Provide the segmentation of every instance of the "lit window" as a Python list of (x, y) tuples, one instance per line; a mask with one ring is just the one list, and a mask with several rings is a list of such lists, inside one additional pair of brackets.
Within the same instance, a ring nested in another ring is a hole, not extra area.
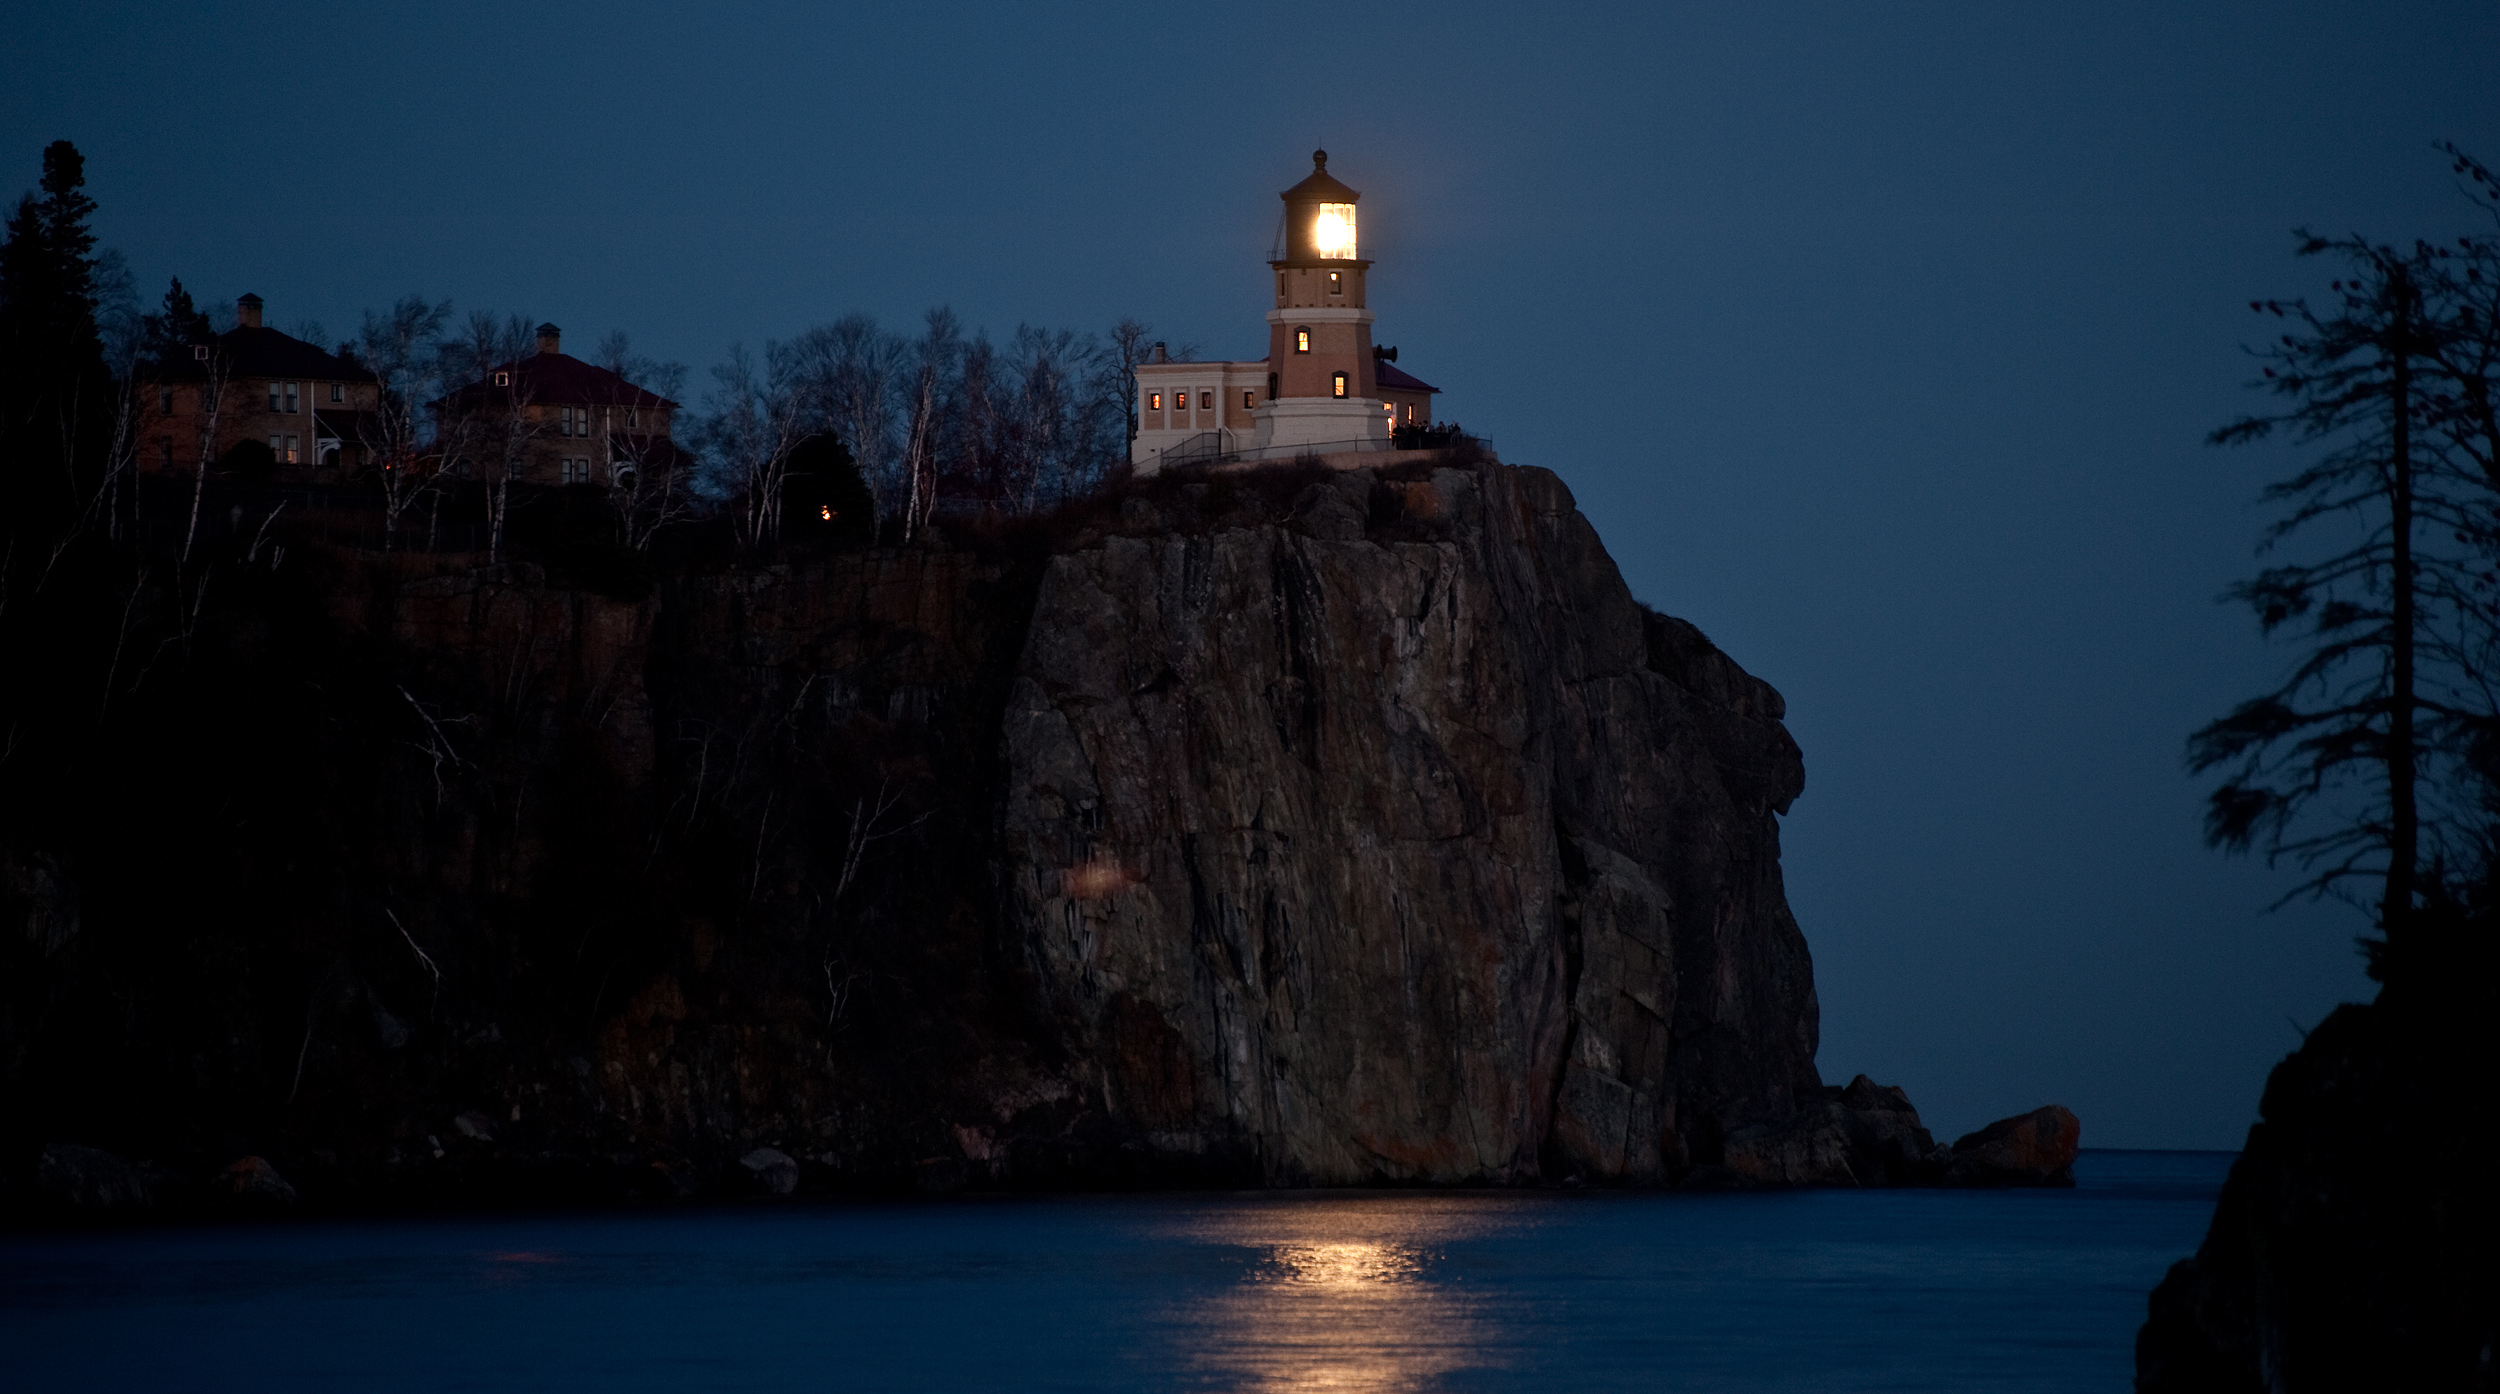
[(1243, 394), (1243, 400), (1242, 405), (1244, 410), (1250, 410), (1254, 405), (1255, 393), (1253, 389), (1244, 389)]
[(1295, 353), (1301, 354), (1310, 352), (1311, 344), (1311, 331), (1306, 327), (1298, 327), (1295, 331), (1296, 339)]
[(1411, 425), (1416, 419), (1416, 409), (1414, 405), (1410, 403), (1405, 406), (1404, 411), (1405, 418)]
[(1332, 395), (1337, 398), (1346, 398), (1348, 394), (1348, 375), (1342, 371), (1332, 374), (1333, 384), (1333, 390)]
[(1163, 408), (1163, 394), (1156, 392), (1149, 395), (1149, 410), (1160, 412)]
[(1331, 270), (1328, 274), (1328, 290), (1330, 295), (1342, 295), (1344, 290), (1343, 283), (1343, 273)]
[(1356, 209), (1352, 203), (1322, 203), (1312, 228), (1315, 252), (1323, 259), (1352, 260), (1356, 255)]

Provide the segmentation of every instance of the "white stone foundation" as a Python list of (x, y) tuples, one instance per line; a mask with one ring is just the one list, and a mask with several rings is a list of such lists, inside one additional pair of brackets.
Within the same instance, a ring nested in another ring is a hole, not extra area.
[(1384, 451), (1390, 448), (1390, 431), (1384, 404), (1375, 398), (1284, 398), (1261, 404), (1253, 413), (1253, 426), (1244, 458), (1273, 458), (1309, 449), (1326, 453)]

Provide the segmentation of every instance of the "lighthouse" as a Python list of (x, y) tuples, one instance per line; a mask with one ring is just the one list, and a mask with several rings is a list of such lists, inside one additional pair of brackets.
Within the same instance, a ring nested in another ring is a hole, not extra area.
[(1284, 204), (1283, 232), (1272, 259), (1273, 301), (1266, 313), (1269, 346), (1265, 360), (1170, 362), (1158, 344), (1152, 360), (1138, 366), (1138, 430), (1130, 460), (1142, 475), (1179, 462), (1365, 454), (1390, 450), (1393, 429), (1429, 425), (1431, 387), (1377, 358), (1366, 284), (1372, 262), (1360, 256), (1359, 192), (1328, 173), (1325, 150), (1314, 152), (1312, 173), (1280, 195)]
[(1254, 412), (1252, 448), (1326, 447), (1339, 451), (1389, 448), (1389, 422), (1377, 388), (1366, 285), (1370, 262), (1359, 257), (1359, 192), (1327, 173), (1326, 151), (1315, 151), (1313, 173), (1281, 195), (1285, 205), (1283, 256), (1270, 262), (1274, 277), (1274, 304), (1268, 313), (1271, 397)]

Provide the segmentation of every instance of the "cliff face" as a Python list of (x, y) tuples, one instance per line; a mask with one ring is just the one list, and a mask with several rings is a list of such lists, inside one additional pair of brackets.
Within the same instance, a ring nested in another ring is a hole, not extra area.
[[(187, 929), (168, 931), (164, 894), (129, 884), (128, 841), (15, 820), (9, 855), (17, 974), (4, 1021), (16, 1155), (50, 1141), (93, 1143), (196, 1172), (259, 1151), (313, 1196), (420, 1194), (478, 1186), (609, 1193), (753, 1184), (1012, 1184), (1666, 1181), (1720, 1162), (1726, 1132), (1787, 1117), (1816, 1082), (1812, 971), (1780, 891), (1776, 819), (1803, 784), (1778, 697), (1681, 622), (1642, 611), (1556, 477), (1490, 462), (1396, 474), (1291, 472), (1164, 482), (1055, 530), (980, 549), (875, 550), (763, 570), (684, 573), (642, 600), (610, 600), (520, 567), (426, 578), (305, 571), (289, 624), (241, 612), (203, 638), (259, 705), (234, 758), (260, 772), (245, 796), (164, 771), (163, 815), (188, 829)], [(176, 684), (160, 739), (184, 739)]]
[(1702, 645), (1691, 629), (1642, 615), (1558, 480), (1540, 471), (1486, 469), (1387, 482), (1352, 474), (1311, 485), (1282, 526), (1112, 536), (1050, 560), (1007, 706), (1003, 848), (1013, 925), (1046, 999), (1099, 1074), (1108, 1105), (1164, 1150), (1247, 1147), (1272, 1181), (1520, 1182), (1549, 1171), (1656, 1181), (1684, 1167), (1705, 1120), (1778, 1114), (1813, 1076), (1815, 1013), (1807, 953), (1780, 895), (1774, 820), (1803, 779), (1775, 694)]

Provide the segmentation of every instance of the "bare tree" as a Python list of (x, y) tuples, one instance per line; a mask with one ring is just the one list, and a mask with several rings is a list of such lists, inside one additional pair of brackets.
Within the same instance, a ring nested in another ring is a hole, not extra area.
[(790, 455), (806, 434), (806, 400), (798, 382), (797, 355), (791, 345), (768, 342), (761, 365), (744, 346), (733, 346), (728, 360), (713, 370), (716, 386), (703, 428), (704, 441), (724, 470), (739, 503), (737, 523), (741, 539), (750, 547), (766, 546), (778, 537)]
[(688, 372), (686, 365), (672, 361), (663, 361), (632, 352), (629, 334), (622, 330), (612, 330), (600, 340), (593, 362), (657, 397), (675, 400), (681, 395)]
[(378, 400), (374, 411), (357, 414), (356, 427), (363, 448), (374, 463), (383, 499), (385, 552), (393, 549), (404, 513), (434, 490), (447, 458), (434, 440), (422, 413), (426, 402), (440, 387), (444, 357), (435, 346), (451, 316), (451, 301), (429, 302), (417, 295), (402, 297), (384, 312), (366, 311), (356, 345), (360, 356), (379, 381)]
[(444, 430), (465, 446), (473, 446), (486, 482), (489, 563), (499, 561), (507, 520), (510, 482), (524, 464), (530, 442), (544, 429), (533, 414), (534, 389), (521, 363), (534, 333), (528, 320), (516, 314), (499, 321), (490, 312), (473, 312), (446, 351), (450, 377), (471, 382), (445, 403)]
[(894, 387), (906, 348), (868, 315), (855, 313), (806, 332), (791, 344), (795, 368), (812, 414), (844, 442), (865, 481), (880, 525), (891, 516), (899, 490), (891, 472), (897, 456), (894, 439)]
[(1138, 398), (1137, 367), (1148, 360), (1152, 344), (1152, 326), (1131, 317), (1123, 317), (1112, 326), (1106, 338), (1105, 365), (1110, 372), (1113, 393), (1117, 398), (1125, 425), (1124, 445), (1135, 440), (1138, 433)]
[(1048, 330), (1019, 325), (1007, 361), (1015, 387), (1008, 401), (1007, 472), (1016, 506), (1025, 512), (1078, 495), (1094, 484), (1111, 463), (1114, 452), (1124, 458), (1126, 439), (1115, 440), (1122, 417), (1112, 412), (1098, 386), (1107, 356), (1094, 337), (1067, 330)]
[(609, 486), (619, 543), (633, 550), (647, 550), (658, 530), (694, 516), (694, 499), (681, 475), (679, 450), (662, 432), (630, 427), (610, 434)]
[(921, 527), (925, 527), (935, 508), (940, 475), (941, 411), (955, 381), (962, 346), (959, 325), (951, 309), (940, 307), (927, 313), (925, 334), (912, 345), (908, 397), (903, 414), (908, 423), (902, 457), (905, 476), (904, 540), (909, 541)]
[(594, 361), (655, 399), (648, 407), (655, 413), (649, 425), (642, 418), (643, 405), (628, 406), (621, 429), (612, 408), (606, 433), (609, 453), (607, 477), (620, 545), (645, 551), (658, 530), (692, 516), (694, 499), (680, 476), (680, 453), (664, 431), (656, 429), (658, 400), (674, 400), (681, 395), (687, 370), (682, 363), (664, 362), (633, 353), (628, 334), (616, 329), (602, 338)]
[(206, 371), (199, 383), (200, 405), (193, 494), (180, 561), (181, 567), (187, 567), (198, 533), (208, 473), (212, 465), (221, 417), (231, 383), (232, 363), (222, 346), (213, 340), (195, 347), (196, 359)]

